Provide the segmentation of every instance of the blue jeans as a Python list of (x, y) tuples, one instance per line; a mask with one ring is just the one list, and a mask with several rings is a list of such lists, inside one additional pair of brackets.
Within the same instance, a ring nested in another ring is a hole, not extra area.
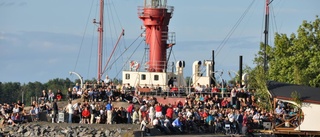
[(68, 123), (72, 123), (72, 115), (74, 114), (69, 113)]
[(132, 120), (131, 119), (131, 113), (128, 112), (127, 115), (127, 123), (130, 124)]

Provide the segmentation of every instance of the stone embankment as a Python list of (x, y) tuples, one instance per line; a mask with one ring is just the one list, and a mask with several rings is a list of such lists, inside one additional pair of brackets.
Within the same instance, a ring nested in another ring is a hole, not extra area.
[(58, 123), (36, 122), (32, 123), (28, 123), (15, 126), (6, 126), (0, 129), (0, 137), (22, 137), (20, 136), (42, 137), (46, 136), (47, 137), (136, 137), (141, 136), (141, 134), (139, 130), (139, 125), (117, 124), (113, 125), (99, 124), (78, 124)]

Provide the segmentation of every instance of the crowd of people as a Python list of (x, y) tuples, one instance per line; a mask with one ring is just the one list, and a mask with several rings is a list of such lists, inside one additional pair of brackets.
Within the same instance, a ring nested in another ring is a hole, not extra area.
[[(238, 86), (230, 87), (226, 88), (231, 95), (223, 98), (221, 96), (221, 88), (216, 86), (201, 86), (200, 84), (194, 87), (194, 91), (186, 96), (183, 100), (179, 100), (173, 103), (162, 104), (158, 102), (156, 97), (140, 95), (135, 89), (128, 84), (122, 85), (115, 85), (109, 80), (104, 81), (93, 85), (86, 83), (82, 89), (77, 83), (74, 87), (69, 88), (66, 97), (58, 90), (55, 95), (50, 89), (47, 93), (44, 89), (38, 101), (33, 101), (32, 106), (28, 112), (24, 109), (24, 105), (19, 101), (15, 103), (0, 105), (0, 113), (1, 119), (5, 119), (5, 123), (13, 125), (25, 121), (25, 115), (32, 115), (32, 121), (39, 121), (39, 112), (45, 112), (52, 117), (52, 122), (59, 122), (57, 115), (59, 111), (65, 111), (68, 115), (67, 123), (96, 124), (140, 124), (142, 130), (148, 133), (150, 128), (154, 128), (165, 134), (186, 133), (209, 133), (252, 134), (253, 129), (261, 126), (263, 122), (269, 122), (275, 119), (277, 125), (289, 118), (293, 117), (297, 112), (291, 104), (284, 103), (279, 101), (277, 107), (273, 112), (260, 108), (256, 105), (257, 101), (254, 95), (254, 91), (250, 91), (245, 88)], [(58, 101), (64, 98), (69, 101), (67, 106), (59, 110), (57, 104)], [(129, 106), (114, 106), (114, 102), (120, 101), (127, 102)]]

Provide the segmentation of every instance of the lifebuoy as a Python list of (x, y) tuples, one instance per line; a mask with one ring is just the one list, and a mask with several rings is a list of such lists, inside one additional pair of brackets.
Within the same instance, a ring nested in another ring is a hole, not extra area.
[(135, 70), (136, 71), (140, 68), (140, 64), (139, 63), (135, 61), (131, 61), (130, 64), (130, 66), (131, 70)]

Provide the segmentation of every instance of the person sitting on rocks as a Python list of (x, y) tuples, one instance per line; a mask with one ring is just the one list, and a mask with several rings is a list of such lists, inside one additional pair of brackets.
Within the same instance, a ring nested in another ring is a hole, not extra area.
[(41, 96), (40, 95), (39, 101), (46, 101), (48, 99), (48, 95), (45, 90), (43, 90)]
[(46, 107), (45, 101), (43, 99), (39, 105), (40, 110), (42, 111), (46, 111), (47, 108)]
[(83, 102), (88, 101), (89, 101), (89, 96), (87, 88), (82, 95), (81, 96), (81, 97), (83, 101)]
[(14, 118), (14, 116), (15, 115), (11, 114), (13, 116), (10, 116), (7, 122), (9, 126), (10, 125), (15, 126), (17, 124), (13, 121), (15, 120), (11, 118)]
[[(0, 128), (2, 128), (5, 122), (5, 116), (2, 115), (2, 112), (0, 112)], [(1, 107), (1, 106), (0, 105), (0, 107)]]
[(141, 120), (140, 129), (146, 133), (148, 135), (150, 135), (150, 131), (148, 127), (147, 128), (148, 122), (147, 117), (144, 117), (142, 121)]
[(24, 108), (24, 104), (19, 100), (18, 99), (17, 104), (19, 108), (19, 112), (22, 112)]
[(48, 94), (48, 100), (51, 102), (53, 102), (55, 94), (54, 96), (54, 94), (51, 89), (50, 91), (49, 89)]
[(45, 104), (47, 114), (51, 114), (50, 113), (52, 110), (52, 106), (51, 108), (52, 105), (50, 101), (48, 100)]
[(63, 100), (63, 95), (60, 89), (59, 88), (56, 94), (56, 98), (59, 102), (62, 98)]
[(39, 112), (38, 109), (35, 108), (39, 106), (36, 105), (35, 107), (33, 105), (31, 108), (29, 113), (30, 113), (32, 120), (33, 121), (37, 121), (38, 120), (38, 116), (37, 118), (38, 114), (37, 116), (38, 112)]
[(135, 108), (135, 111), (133, 112), (132, 119), (132, 123), (135, 124), (139, 124), (140, 123), (139, 118), (139, 112), (138, 114), (139, 108)]

